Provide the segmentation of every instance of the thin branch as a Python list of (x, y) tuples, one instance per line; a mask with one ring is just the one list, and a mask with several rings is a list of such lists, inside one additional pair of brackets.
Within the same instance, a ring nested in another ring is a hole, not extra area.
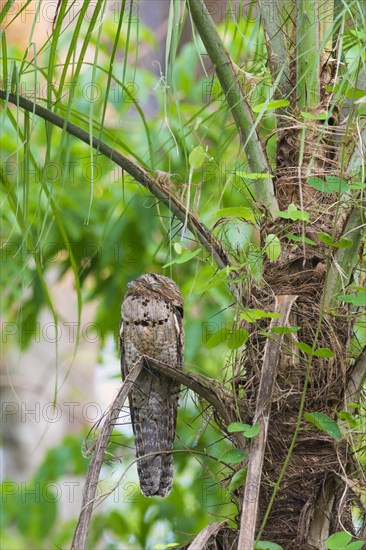
[(199, 532), (192, 542), (190, 544), (187, 550), (205, 550), (211, 538), (215, 535), (223, 528), (228, 525), (225, 521), (223, 522), (215, 522), (205, 526), (203, 530)]
[[(187, 225), (188, 229), (195, 235), (201, 244), (212, 256), (217, 265), (221, 269), (231, 264), (229, 258), (219, 241), (214, 236), (200, 221), (196, 216), (186, 210), (185, 206), (178, 200), (172, 191), (161, 177), (153, 177), (147, 170), (98, 139), (93, 136), (91, 144), (94, 148), (131, 175), (134, 179), (148, 189), (152, 195), (153, 195), (169, 208), (172, 213), (183, 223), (188, 220)], [(62, 117), (43, 107), (23, 97), (0, 89), (0, 99), (3, 99), (29, 112), (34, 114), (60, 128), (65, 130), (71, 135), (90, 146), (90, 137), (89, 133), (73, 123), (67, 121)]]
[(143, 367), (143, 356), (133, 368), (126, 378), (119, 391), (111, 407), (95, 446), (95, 450), (91, 461), (89, 465), (83, 495), (81, 510), (71, 546), (71, 550), (85, 550), (87, 543), (90, 523), (100, 471), (103, 463), (104, 454), (109, 442), (110, 436), (118, 416), (127, 398), (130, 391), (138, 377)]
[[(238, 550), (247, 550), (254, 547), (261, 478), (269, 421), (272, 397), (277, 371), (277, 366), (280, 360), (283, 335), (279, 335), (277, 338), (267, 339), (264, 351), (263, 364), (255, 414), (255, 420), (259, 423), (260, 431), (258, 436), (253, 439), (252, 446), (249, 456), (248, 470), (241, 516)], [(278, 318), (272, 320), (270, 325), (271, 329), (277, 326), (287, 326), (292, 307), (298, 296), (293, 295), (281, 295), (276, 297), (274, 312), (281, 314)]]
[[(254, 123), (251, 111), (242, 90), (235, 67), (218, 34), (215, 24), (210, 16), (203, 0), (187, 0), (191, 16), (208, 54), (213, 64), (238, 130), (241, 140), (244, 144), (244, 150), (250, 169), (255, 173), (270, 173), (270, 168), (265, 150), (261, 143), (256, 130), (253, 131)], [(269, 213), (274, 217), (279, 209), (275, 195), (271, 178), (254, 180), (254, 187), (258, 202), (266, 207)]]

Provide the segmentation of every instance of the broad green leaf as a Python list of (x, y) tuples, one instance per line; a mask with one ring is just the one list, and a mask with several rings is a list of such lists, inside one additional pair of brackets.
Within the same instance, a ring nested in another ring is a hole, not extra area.
[(260, 430), (259, 424), (257, 423), (253, 424), (255, 425), (250, 426), (244, 431), (243, 432), (244, 437), (249, 438), (247, 439), (253, 438), (257, 436)]
[(298, 242), (304, 242), (310, 245), (316, 245), (315, 241), (314, 241), (311, 239), (304, 236), (300, 236), (289, 233), (286, 233), (285, 236), (289, 239)]
[(230, 350), (231, 349), (236, 349), (242, 346), (248, 338), (249, 334), (248, 330), (239, 328), (240, 329), (235, 329), (231, 331), (230, 335), (227, 340), (227, 344)]
[(285, 219), (290, 219), (294, 221), (308, 221), (309, 219), (309, 213), (305, 211), (299, 210), (295, 204), (291, 203), (288, 207), (287, 211), (277, 211), (276, 214), (278, 216)]
[(189, 155), (189, 163), (191, 167), (194, 170), (202, 166), (202, 165), (206, 157), (204, 149), (200, 146), (198, 146), (193, 149)]
[(357, 99), (363, 98), (366, 94), (366, 93), (364, 90), (357, 88), (349, 88), (345, 93), (346, 97), (356, 100)]
[(255, 423), (254, 425), (251, 425), (239, 422), (232, 422), (227, 428), (229, 433), (234, 433), (241, 432), (247, 438), (252, 438), (259, 434), (259, 424)]
[(304, 419), (316, 426), (320, 430), (326, 433), (334, 438), (338, 440), (342, 439), (342, 435), (340, 430), (336, 422), (325, 414), (318, 412), (312, 413), (304, 413)]
[(183, 249), (182, 253), (176, 258), (170, 262), (164, 265), (163, 268), (176, 264), (181, 264), (189, 261), (195, 257), (201, 252), (201, 248), (199, 248), (192, 251), (188, 249)]
[(234, 491), (245, 484), (247, 476), (247, 468), (242, 468), (234, 474), (229, 485), (228, 489), (232, 492)]
[(238, 449), (234, 449), (225, 453), (221, 458), (222, 461), (228, 464), (236, 464), (242, 462), (247, 456), (247, 454), (243, 452), (244, 451)]
[(227, 427), (229, 433), (243, 432), (244, 431), (250, 427), (250, 425), (239, 422), (231, 422)]
[(240, 171), (234, 171), (234, 172), (236, 176), (251, 180), (272, 178), (275, 177), (271, 174), (267, 173), (250, 173), (242, 171), (238, 170)]
[(320, 113), (316, 115), (313, 114), (309, 112), (301, 112), (301, 114), (305, 119), (314, 120), (326, 120), (329, 116), (329, 114), (327, 113)]
[(346, 546), (344, 550), (361, 550), (365, 548), (365, 546), (364, 546), (366, 542), (365, 540), (358, 540), (360, 541), (356, 541), (352, 542)]
[(275, 109), (288, 106), (291, 103), (287, 100), (273, 100), (275, 101), (271, 101), (268, 103), (261, 103), (253, 107), (253, 109), (252, 109), (254, 113), (259, 113), (263, 110), (266, 111)]
[(228, 208), (221, 209), (211, 214), (212, 216), (223, 217), (234, 217), (241, 218), (248, 221), (255, 222), (255, 218), (253, 210), (249, 208), (243, 207), (230, 207)]
[(324, 232), (318, 232), (317, 235), (318, 238), (325, 244), (329, 246), (333, 246), (334, 244), (334, 242), (330, 235)]
[(301, 342), (295, 342), (296, 346), (303, 352), (309, 355), (313, 355), (313, 351), (312, 347), (305, 343), (300, 341)]
[(353, 243), (352, 239), (349, 239), (345, 237), (342, 237), (338, 240), (340, 241), (335, 242), (333, 246), (334, 246), (337, 248), (348, 248), (352, 246), (353, 244)]
[(326, 176), (324, 180), (320, 178), (316, 177), (312, 177), (307, 180), (307, 183), (314, 188), (324, 193), (343, 193), (348, 191), (349, 187), (347, 181), (343, 179), (339, 178), (335, 176)]
[(366, 293), (362, 291), (360, 291), (355, 294), (341, 295), (337, 297), (337, 300), (339, 300), (344, 302), (351, 303), (354, 305), (359, 306), (366, 306)]
[(337, 532), (330, 536), (326, 541), (326, 543), (327, 549), (332, 550), (342, 550), (352, 539), (352, 535), (346, 532)]
[(298, 326), (289, 327), (283, 326), (278, 326), (271, 328), (271, 330), (272, 333), (280, 334), (284, 334), (293, 333), (298, 331), (302, 328)]
[(317, 357), (332, 358), (334, 357), (334, 353), (331, 349), (324, 347), (320, 347), (313, 352), (313, 355)]
[(225, 343), (228, 337), (227, 330), (225, 327), (222, 327), (212, 335), (210, 339), (207, 341), (206, 346), (209, 350), (221, 344)]
[(347, 412), (348, 411), (339, 411), (341, 412), (337, 413), (337, 417), (342, 421), (345, 422), (349, 423), (348, 424), (351, 428), (355, 428), (358, 424), (357, 420), (352, 414)]
[(331, 236), (324, 232), (318, 232), (317, 235), (319, 239), (327, 245), (336, 248), (346, 248), (351, 247), (353, 243), (352, 239), (350, 239), (343, 237), (340, 238), (339, 241), (334, 241)]
[(344, 193), (348, 191), (349, 187), (347, 181), (343, 179), (336, 176), (331, 175), (327, 175), (325, 178), (328, 185), (333, 188), (335, 192), (342, 193)]
[(308, 184), (315, 189), (321, 192), (326, 193), (334, 193), (333, 187), (332, 189), (329, 185), (329, 184), (320, 178), (316, 177), (312, 177), (307, 180)]
[(280, 241), (276, 235), (274, 234), (269, 234), (266, 236), (265, 243), (264, 252), (265, 252), (270, 260), (273, 261), (277, 260), (280, 256), (281, 252), (281, 245)]
[(250, 323), (252, 323), (256, 321), (257, 320), (264, 318), (279, 318), (281, 314), (277, 313), (267, 312), (263, 310), (255, 309), (244, 309), (244, 311), (240, 314), (240, 318)]

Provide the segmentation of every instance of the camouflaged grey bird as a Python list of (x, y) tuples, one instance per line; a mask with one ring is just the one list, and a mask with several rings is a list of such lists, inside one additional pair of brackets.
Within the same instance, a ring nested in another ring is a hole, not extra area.
[[(183, 316), (183, 299), (177, 284), (167, 277), (154, 274), (145, 274), (128, 284), (128, 289), (122, 304), (122, 317), (120, 329), (121, 368), (123, 380), (135, 364), (141, 355), (146, 355), (156, 360), (167, 364), (174, 368), (181, 370), (183, 365), (184, 335), (182, 322)], [(173, 454), (155, 454), (142, 458), (149, 454), (172, 450), (175, 436), (177, 413), (180, 385), (145, 364), (143, 370), (129, 395), (130, 412), (135, 440), (138, 473), (142, 493), (146, 496), (158, 495), (165, 498), (171, 490), (173, 479)]]

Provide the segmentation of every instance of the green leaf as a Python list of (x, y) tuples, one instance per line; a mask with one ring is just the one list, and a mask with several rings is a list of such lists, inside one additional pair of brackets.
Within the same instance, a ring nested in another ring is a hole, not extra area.
[(305, 343), (300, 341), (301, 342), (295, 342), (296, 346), (303, 352), (309, 355), (313, 355), (313, 351), (312, 347)]
[(357, 88), (350, 88), (346, 90), (345, 95), (347, 97), (354, 100), (362, 98), (366, 95), (366, 93), (364, 90)]
[(347, 423), (350, 427), (351, 428), (355, 428), (358, 424), (357, 419), (350, 413), (346, 411), (341, 411), (337, 413), (337, 415), (338, 419), (342, 421)]
[(202, 166), (206, 156), (204, 149), (200, 146), (198, 146), (193, 149), (189, 155), (189, 163), (192, 169), (194, 170)]
[(287, 238), (296, 242), (304, 242), (310, 245), (316, 245), (315, 241), (314, 241), (311, 239), (304, 236), (300, 236), (289, 233), (284, 234)]
[(270, 329), (272, 333), (280, 334), (284, 334), (293, 333), (298, 331), (302, 328), (298, 326), (289, 327), (281, 326), (277, 326)]
[(366, 182), (355, 182), (349, 186), (350, 189), (355, 190), (361, 190), (366, 188)]
[(334, 191), (338, 193), (344, 193), (348, 191), (349, 187), (347, 181), (336, 176), (331, 175), (327, 175), (325, 178), (328, 185), (333, 188)]
[(318, 412), (312, 413), (304, 413), (304, 418), (309, 422), (316, 426), (320, 430), (326, 433), (334, 438), (338, 440), (342, 439), (342, 435), (338, 426), (336, 422), (325, 414)]
[(255, 423), (254, 425), (245, 424), (240, 422), (232, 422), (227, 428), (229, 433), (233, 433), (242, 432), (245, 437), (248, 438), (252, 438), (259, 434), (259, 424)]
[(313, 114), (309, 112), (301, 112), (301, 114), (303, 117), (303, 118), (311, 120), (325, 120), (329, 117), (329, 113), (320, 113), (316, 115)]
[(271, 101), (268, 103), (261, 103), (253, 107), (253, 109), (252, 109), (254, 113), (259, 113), (263, 110), (264, 111), (266, 111), (288, 106), (291, 103), (287, 100), (273, 100), (275, 101)]
[(364, 540), (358, 540), (360, 541), (356, 541), (352, 542), (345, 547), (344, 550), (361, 550), (365, 548), (365, 546), (364, 546), (366, 541)]
[(234, 449), (234, 450), (229, 451), (224, 454), (221, 459), (224, 462), (228, 464), (236, 464), (242, 462), (247, 456), (247, 454), (243, 452), (244, 451), (238, 449)]
[(324, 232), (318, 232), (317, 235), (318, 238), (325, 244), (329, 246), (333, 246), (334, 244), (334, 242), (330, 235)]
[(251, 180), (272, 178), (275, 177), (271, 174), (267, 173), (250, 173), (242, 171), (238, 170), (240, 171), (234, 171), (234, 172), (236, 176)]
[(299, 210), (295, 204), (291, 203), (288, 207), (287, 211), (277, 211), (276, 214), (278, 216), (285, 219), (290, 219), (294, 221), (308, 221), (309, 219), (309, 213), (305, 211)]
[(240, 318), (250, 323), (252, 323), (256, 321), (257, 320), (264, 318), (279, 318), (281, 314), (277, 313), (267, 312), (267, 311), (256, 309), (244, 309), (244, 311), (240, 314)]
[(319, 191), (325, 193), (334, 193), (334, 190), (323, 180), (317, 177), (312, 177), (307, 180), (307, 182), (310, 186)]
[(323, 179), (316, 177), (312, 177), (307, 180), (307, 183), (314, 188), (324, 193), (343, 193), (348, 191), (349, 187), (347, 181), (342, 179), (335, 176), (326, 176), (325, 181)]
[(239, 328), (241, 329), (236, 329), (232, 330), (227, 340), (227, 344), (229, 349), (236, 349), (241, 347), (245, 342), (248, 338), (249, 334), (248, 330)]
[(234, 491), (245, 484), (247, 476), (247, 468), (242, 468), (234, 474), (229, 485), (228, 489), (232, 492)]
[(360, 291), (355, 294), (341, 295), (337, 297), (337, 300), (345, 302), (350, 303), (357, 306), (365, 306), (366, 304), (366, 296), (365, 292), (361, 291)]
[(244, 431), (250, 426), (249, 424), (245, 424), (240, 422), (231, 422), (227, 427), (229, 433), (243, 432)]
[(272, 261), (274, 261), (278, 259), (281, 253), (281, 245), (280, 241), (276, 235), (274, 234), (269, 234), (266, 236), (265, 243), (264, 252), (267, 254), (268, 258)]
[(248, 221), (255, 222), (255, 217), (252, 209), (244, 207), (231, 207), (227, 208), (221, 209), (211, 214), (211, 216), (224, 217), (234, 217), (241, 218)]
[(336, 248), (346, 248), (351, 247), (353, 243), (352, 240), (344, 237), (340, 237), (339, 241), (334, 241), (331, 236), (324, 232), (318, 232), (317, 235), (320, 240), (327, 245)]
[(226, 327), (222, 327), (212, 335), (209, 339), (206, 344), (207, 349), (211, 349), (221, 344), (225, 343), (228, 337), (227, 331)]
[(352, 539), (352, 537), (349, 533), (343, 532), (337, 532), (330, 536), (326, 541), (326, 545), (329, 550), (340, 550), (344, 548)]
[(331, 349), (324, 347), (320, 347), (313, 352), (313, 355), (317, 357), (332, 358), (334, 357), (334, 353)]
[(201, 252), (201, 248), (199, 248), (192, 251), (188, 249), (183, 249), (182, 253), (176, 258), (170, 262), (169, 262), (162, 267), (165, 268), (175, 264), (181, 264), (189, 261), (195, 257)]
[(351, 247), (353, 244), (353, 243), (352, 239), (349, 239), (345, 237), (342, 237), (338, 240), (340, 241), (335, 242), (333, 246), (337, 248), (342, 248), (342, 249)]
[(253, 425), (248, 427), (243, 433), (244, 437), (248, 438), (248, 439), (256, 437), (259, 433), (260, 429), (258, 422)]

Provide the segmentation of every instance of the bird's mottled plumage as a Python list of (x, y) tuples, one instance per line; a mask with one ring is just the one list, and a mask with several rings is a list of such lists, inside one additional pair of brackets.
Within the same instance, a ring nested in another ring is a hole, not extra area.
[[(124, 379), (142, 354), (181, 370), (183, 365), (184, 336), (182, 324), (183, 312), (183, 299), (177, 284), (167, 277), (154, 274), (145, 274), (130, 283), (122, 305), (122, 318), (120, 332), (121, 362), (122, 376)], [(172, 450), (175, 436), (176, 420), (180, 386), (146, 364), (129, 396), (130, 411), (135, 440), (137, 458), (153, 453)], [(137, 464), (141, 490), (145, 496), (159, 495), (165, 497), (170, 491), (173, 479), (173, 454), (155, 454), (146, 458), (141, 458)]]

